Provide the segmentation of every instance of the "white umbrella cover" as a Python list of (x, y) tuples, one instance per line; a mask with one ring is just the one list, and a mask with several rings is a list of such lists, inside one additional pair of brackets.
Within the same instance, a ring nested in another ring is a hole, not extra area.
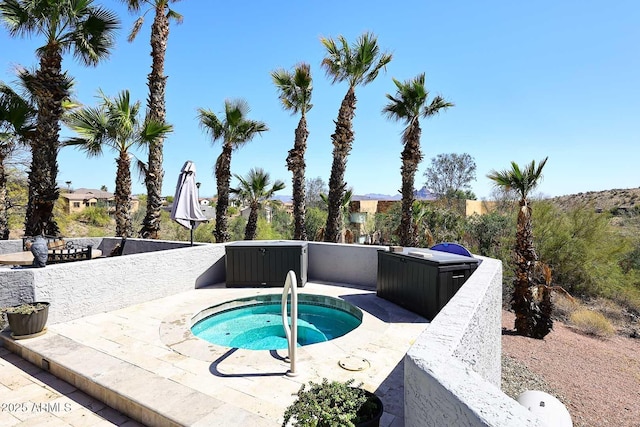
[(171, 212), (171, 218), (186, 228), (190, 229), (192, 233), (195, 228), (202, 222), (206, 222), (208, 220), (201, 211), (198, 199), (198, 190), (196, 184), (196, 168), (194, 162), (186, 161), (179, 176)]

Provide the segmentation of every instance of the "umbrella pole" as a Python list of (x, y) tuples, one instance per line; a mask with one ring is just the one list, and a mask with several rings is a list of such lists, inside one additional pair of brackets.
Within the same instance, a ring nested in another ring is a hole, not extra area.
[(195, 221), (191, 220), (190, 223), (191, 226), (190, 231), (190, 235), (191, 239), (190, 242), (191, 246), (193, 246), (193, 231), (195, 223)]

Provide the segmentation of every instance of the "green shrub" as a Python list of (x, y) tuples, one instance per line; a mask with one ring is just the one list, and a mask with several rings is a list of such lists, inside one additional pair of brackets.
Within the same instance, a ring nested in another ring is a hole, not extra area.
[(93, 226), (102, 227), (107, 225), (111, 222), (111, 218), (108, 213), (107, 208), (103, 207), (98, 207), (90, 206), (81, 211), (76, 214), (72, 215), (72, 218), (77, 221)]
[[(414, 211), (413, 220), (417, 225), (418, 247), (429, 247), (436, 243), (445, 242), (461, 242), (464, 234), (465, 224), (465, 218), (456, 209), (438, 205), (434, 202), (429, 202), (419, 201), (414, 203), (413, 210)], [(401, 203), (394, 203), (386, 213), (376, 215), (376, 229), (381, 231), (382, 236), (386, 243), (395, 244), (399, 242), (397, 231), (400, 225), (401, 211)]]
[(297, 393), (297, 399), (285, 410), (283, 426), (288, 426), (290, 420), (292, 426), (305, 427), (331, 427), (336, 426), (353, 427), (357, 423), (371, 420), (379, 408), (375, 401), (369, 399), (365, 390), (357, 386), (353, 387), (354, 379), (345, 382), (329, 381), (325, 378), (319, 383), (309, 382), (307, 389), (304, 383)]
[(230, 236), (230, 241), (244, 240), (245, 230), (247, 222), (247, 219), (241, 216), (237, 216), (230, 219), (228, 223), (228, 229)]
[(315, 241), (319, 231), (325, 226), (327, 217), (327, 211), (317, 207), (311, 207), (307, 209), (305, 221), (305, 227), (307, 235), (307, 239), (310, 241)]
[(600, 337), (606, 337), (614, 335), (615, 331), (611, 324), (601, 313), (586, 309), (581, 309), (572, 313), (569, 319), (571, 324), (583, 333)]
[(513, 215), (505, 215), (498, 212), (493, 212), (483, 215), (474, 214), (466, 220), (464, 243), (472, 252), (481, 255), (501, 259), (509, 257), (513, 250), (516, 231), (516, 225)]
[(533, 207), (534, 243), (540, 259), (553, 268), (554, 284), (562, 286), (572, 294), (591, 296), (601, 295), (608, 296), (629, 285), (629, 278), (624, 275), (619, 263), (629, 250), (629, 241), (614, 231), (610, 225), (606, 214), (599, 214), (587, 206), (573, 208), (565, 213), (548, 202), (536, 202)]

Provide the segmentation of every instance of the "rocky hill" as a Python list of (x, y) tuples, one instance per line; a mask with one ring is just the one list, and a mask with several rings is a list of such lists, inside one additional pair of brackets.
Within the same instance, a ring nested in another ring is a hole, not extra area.
[(624, 211), (630, 211), (640, 206), (640, 187), (636, 188), (624, 189), (617, 189), (601, 191), (594, 191), (562, 196), (550, 199), (563, 208), (569, 208), (575, 206), (593, 206), (596, 210), (603, 211), (611, 211), (615, 210)]

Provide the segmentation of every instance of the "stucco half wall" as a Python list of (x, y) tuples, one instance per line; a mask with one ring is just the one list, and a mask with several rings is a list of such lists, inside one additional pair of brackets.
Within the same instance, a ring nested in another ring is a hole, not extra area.
[(405, 357), (404, 366), (405, 427), (450, 426), (464, 427), (469, 426), (515, 427), (542, 426), (542, 422), (529, 411), (500, 390), (501, 378), (501, 315), (502, 261), (482, 257), (482, 262), (478, 268), (418, 338)]
[[(86, 261), (49, 265), (44, 268), (13, 269), (7, 268), (0, 269), (0, 306), (33, 301), (47, 301), (51, 303), (49, 323), (59, 323), (98, 313), (110, 311), (204, 286), (225, 281), (224, 253), (224, 244), (200, 244), (190, 247), (188, 243), (156, 240), (128, 239), (125, 245), (125, 256), (109, 257)], [(72, 242), (82, 245), (91, 244), (107, 255), (120, 240), (115, 238), (75, 238)], [(21, 246), (21, 240), (0, 244), (0, 253), (7, 253)]]

